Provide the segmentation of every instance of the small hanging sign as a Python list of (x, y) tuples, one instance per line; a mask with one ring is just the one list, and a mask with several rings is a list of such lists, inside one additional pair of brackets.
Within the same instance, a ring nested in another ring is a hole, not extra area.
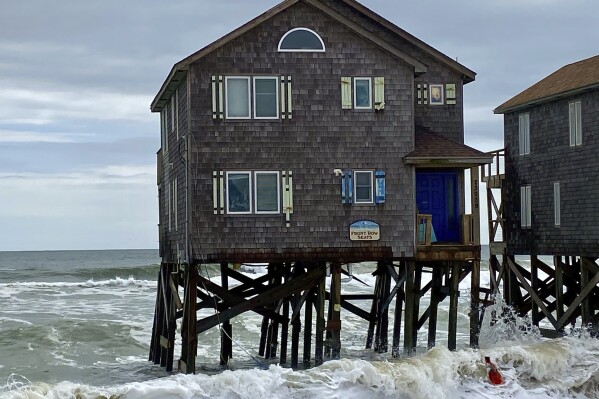
[(380, 225), (372, 221), (362, 220), (361, 221), (357, 221), (351, 224), (349, 228), (350, 241), (378, 241), (380, 238)]

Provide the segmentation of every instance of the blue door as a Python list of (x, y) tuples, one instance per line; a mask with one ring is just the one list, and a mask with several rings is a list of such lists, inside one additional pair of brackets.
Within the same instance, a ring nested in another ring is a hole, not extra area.
[(432, 225), (438, 242), (459, 242), (460, 233), (460, 229), (458, 207), (458, 185), (457, 172), (419, 171), (416, 174), (416, 200), (419, 213), (432, 215)]

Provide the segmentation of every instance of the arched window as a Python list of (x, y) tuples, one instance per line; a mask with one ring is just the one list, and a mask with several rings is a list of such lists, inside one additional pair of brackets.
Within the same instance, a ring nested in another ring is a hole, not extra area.
[(313, 31), (307, 28), (295, 28), (286, 33), (279, 42), (278, 51), (283, 52), (325, 52), (325, 46), (321, 37)]

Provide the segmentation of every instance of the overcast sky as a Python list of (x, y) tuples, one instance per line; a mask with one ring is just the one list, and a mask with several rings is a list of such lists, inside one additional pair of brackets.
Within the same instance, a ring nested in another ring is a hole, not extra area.
[[(159, 118), (149, 112), (149, 105), (174, 63), (208, 44), (275, 5), (278, 0), (173, 0), (168, 2), (151, 0), (31, 0), (11, 1), (3, 0), (0, 14), (0, 250), (96, 249), (115, 248), (157, 248), (157, 195), (155, 171), (156, 152), (159, 147)], [(364, 5), (478, 73), (476, 81), (465, 87), (465, 131), (467, 144), (485, 151), (502, 148), (502, 117), (493, 115), (492, 109), (563, 65), (596, 55), (599, 38), (599, 2), (592, 0), (361, 0)]]

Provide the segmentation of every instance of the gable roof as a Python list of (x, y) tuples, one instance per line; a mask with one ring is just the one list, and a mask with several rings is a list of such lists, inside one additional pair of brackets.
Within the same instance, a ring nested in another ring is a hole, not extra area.
[(599, 55), (567, 65), (563, 67), (525, 90), (496, 108), (493, 113), (502, 114), (516, 110), (524, 107), (554, 100), (560, 98), (576, 94), (589, 89), (599, 88)]
[(403, 158), (407, 164), (415, 164), (423, 166), (433, 166), (437, 167), (444, 166), (451, 166), (455, 167), (458, 164), (465, 167), (491, 163), (493, 158), (492, 156), (468, 146), (451, 140), (439, 134), (423, 128), (417, 128), (415, 135), (415, 141), (414, 150)]
[[(314, 7), (341, 23), (354, 32), (382, 48), (398, 58), (413, 66), (416, 74), (426, 73), (427, 66), (354, 22), (335, 11), (320, 0), (284, 0), (284, 1), (238, 28), (175, 64), (152, 102), (151, 107), (152, 112), (160, 111), (185, 75), (189, 65), (205, 56), (297, 3), (301, 1)], [(475, 79), (476, 73), (441, 53), (372, 11), (353, 0), (338, 0), (348, 5), (361, 14), (373, 20), (422, 50), (462, 75), (465, 83), (469, 83)]]

